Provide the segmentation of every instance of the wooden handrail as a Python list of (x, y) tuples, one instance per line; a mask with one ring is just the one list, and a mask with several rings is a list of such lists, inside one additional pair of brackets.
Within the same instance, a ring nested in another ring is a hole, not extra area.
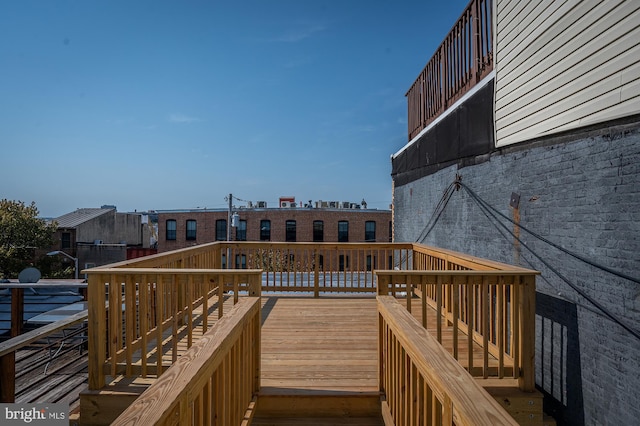
[(119, 426), (145, 424), (149, 425), (166, 424), (212, 424), (212, 419), (216, 419), (217, 424), (227, 425), (240, 424), (259, 389), (260, 365), (260, 298), (245, 298), (233, 307), (224, 317), (178, 360), (111, 424)]
[(380, 319), (379, 339), (380, 389), (386, 399), (383, 403), (383, 415), (386, 424), (500, 425), (517, 425), (514, 420), (442, 347), (392, 296), (378, 296), (378, 308)]
[[(534, 335), (531, 331), (535, 323), (535, 277), (539, 272), (520, 268), (516, 270), (492, 270), (476, 271), (466, 270), (376, 271), (378, 294), (383, 295), (405, 293), (407, 311), (411, 312), (414, 293), (420, 294), (423, 327), (427, 328), (427, 309), (433, 309), (440, 320), (428, 325), (435, 330), (437, 341), (442, 342), (443, 327), (450, 326), (453, 334), (452, 354), (457, 360), (459, 347), (464, 346), (468, 355), (466, 362), (468, 371), (473, 375), (502, 378), (509, 374), (506, 367), (508, 362), (513, 377), (518, 379), (520, 388), (526, 391), (534, 391)], [(480, 344), (483, 354), (482, 366), (474, 366), (473, 347)], [(497, 359), (497, 368), (489, 368), (489, 357)], [(466, 334), (466, 340), (458, 333)]]

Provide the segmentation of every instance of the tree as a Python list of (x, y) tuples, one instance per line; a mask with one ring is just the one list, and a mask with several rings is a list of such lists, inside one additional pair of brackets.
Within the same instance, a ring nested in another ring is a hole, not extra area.
[(0, 276), (15, 276), (25, 267), (34, 261), (35, 250), (41, 248), (47, 248), (51, 246), (53, 241), (53, 236), (57, 228), (57, 223), (48, 223), (42, 219), (38, 218), (38, 209), (33, 201), (28, 207), (24, 202), (1, 199), (0, 204)]

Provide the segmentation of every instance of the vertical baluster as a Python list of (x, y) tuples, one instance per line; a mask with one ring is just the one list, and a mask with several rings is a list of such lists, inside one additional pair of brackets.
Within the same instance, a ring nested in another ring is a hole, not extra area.
[(108, 311), (109, 319), (109, 354), (111, 367), (110, 372), (112, 376), (115, 376), (117, 372), (117, 351), (119, 350), (118, 343), (121, 339), (122, 327), (120, 320), (119, 304), (121, 303), (120, 292), (121, 285), (119, 280), (115, 274), (111, 274), (109, 282), (109, 307)]
[(224, 298), (225, 276), (222, 274), (218, 274), (217, 278), (218, 286), (217, 292), (218, 294), (217, 300), (218, 302), (218, 319), (223, 317), (224, 311)]
[(156, 322), (155, 326), (156, 330), (156, 357), (157, 375), (158, 377), (163, 373), (162, 352), (162, 346), (163, 338), (162, 327), (164, 320), (163, 311), (164, 307), (165, 285), (163, 275), (157, 273), (156, 278), (156, 296), (157, 300), (156, 305), (156, 314), (155, 312)]
[(498, 319), (497, 330), (498, 350), (499, 348), (498, 357), (498, 378), (504, 378), (504, 363), (505, 343), (504, 326), (505, 322), (504, 299), (505, 283), (504, 276), (500, 276), (499, 278), (497, 290), (497, 305)]
[(473, 356), (474, 344), (474, 320), (476, 317), (476, 304), (474, 298), (475, 291), (474, 287), (475, 287), (474, 281), (472, 276), (467, 276), (466, 281), (466, 295), (467, 317), (467, 336), (468, 358), (467, 362), (468, 364), (468, 370), (471, 375), (473, 375), (473, 368), (474, 360)]
[(428, 295), (427, 294), (427, 284), (428, 276), (422, 276), (420, 285), (421, 293), (421, 314), (422, 324), (423, 328), (427, 329), (428, 307), (427, 300)]
[(141, 363), (141, 373), (142, 377), (147, 377), (147, 335), (149, 328), (149, 293), (151, 284), (148, 281), (148, 275), (142, 274), (139, 289), (139, 305), (141, 345), (140, 349)]
[(490, 296), (489, 291), (489, 276), (482, 276), (482, 293), (481, 297), (482, 311), (482, 323), (483, 349), (483, 377), (488, 378), (488, 368), (489, 354), (488, 350), (489, 342), (489, 330), (490, 326), (489, 322), (491, 318), (489, 312), (490, 307), (489, 305), (490, 301), (489, 300)]
[[(187, 318), (187, 347), (190, 348), (193, 343), (193, 307), (196, 297), (194, 297), (195, 290), (194, 287), (194, 278), (192, 274), (189, 274), (186, 286)], [(201, 274), (199, 280), (205, 278)]]
[(460, 293), (459, 295), (460, 288), (459, 284), (455, 283), (453, 280), (451, 285), (452, 291), (452, 305), (452, 320), (453, 342), (453, 355), (456, 360), (460, 359), (459, 358), (458, 353), (459, 350), (458, 345), (458, 324), (460, 308)]
[(511, 331), (511, 353), (513, 360), (513, 378), (519, 378), (520, 362), (520, 332), (521, 330), (520, 325), (518, 304), (520, 295), (521, 276), (516, 276), (510, 293), (511, 323), (510, 327)]
[(177, 361), (178, 353), (178, 339), (179, 317), (179, 312), (180, 308), (178, 304), (179, 278), (177, 274), (172, 274), (170, 284), (172, 290), (170, 298), (172, 325), (172, 364)]
[(133, 342), (136, 338), (136, 319), (137, 315), (136, 296), (136, 283), (135, 276), (127, 274), (125, 277), (125, 329), (124, 343), (125, 347), (126, 369), (125, 373), (129, 378), (132, 374), (133, 352)]
[(437, 339), (439, 343), (442, 343), (442, 286), (443, 282), (442, 275), (437, 275), (436, 294), (436, 308), (437, 310), (436, 315), (437, 321), (436, 325), (437, 329)]

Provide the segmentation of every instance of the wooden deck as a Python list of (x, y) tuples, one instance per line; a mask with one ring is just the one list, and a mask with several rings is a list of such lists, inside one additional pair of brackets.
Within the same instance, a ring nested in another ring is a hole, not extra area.
[[(378, 315), (375, 295), (334, 295), (315, 298), (311, 295), (274, 295), (266, 294), (262, 296), (261, 388), (254, 425), (281, 424), (296, 424), (295, 416), (304, 424), (384, 424), (379, 416), (380, 400), (378, 377)], [(81, 360), (68, 361), (66, 369), (49, 370), (46, 376), (39, 372), (29, 380), (40, 382), (39, 388), (60, 393), (64, 387), (70, 389), (77, 385), (86, 387), (86, 351)], [(443, 346), (451, 352), (451, 329), (443, 326)], [(40, 392), (40, 396), (29, 402), (52, 402), (51, 393)], [(435, 312), (429, 309), (427, 322), (430, 328), (436, 326)], [(482, 348), (478, 346), (473, 351), (478, 366), (482, 364)], [(59, 401), (69, 402), (73, 411), (78, 401), (69, 394)], [(421, 321), (420, 304), (413, 303), (412, 315)], [(208, 323), (211, 327), (217, 320), (217, 310), (211, 310)], [(468, 354), (460, 352), (459, 357), (463, 366)], [(232, 304), (232, 297), (225, 302), (225, 309)], [(179, 352), (186, 351), (186, 345), (179, 344)], [(38, 394), (34, 387), (29, 393)], [(20, 401), (28, 402), (21, 396)]]
[[(318, 298), (299, 296), (263, 296), (262, 359), (261, 383), (266, 392), (280, 389), (362, 392), (378, 391), (377, 372), (377, 301), (373, 295), (356, 297), (328, 296)], [(442, 319), (442, 345), (448, 352), (453, 353), (452, 327), (447, 327)], [(435, 334), (436, 324), (436, 312), (428, 308), (427, 328)], [(483, 350), (477, 343), (473, 350), (474, 365), (481, 366), (483, 362)], [(459, 362), (466, 367), (468, 355), (465, 345), (460, 345), (458, 354)], [(422, 317), (420, 302), (412, 305), (412, 314), (420, 322)], [(497, 367), (497, 359), (489, 357), (489, 368)]]
[[(255, 425), (288, 424), (320, 425), (327, 424), (353, 424), (370, 425), (383, 424), (382, 420), (376, 413), (380, 408), (380, 398), (378, 378), (378, 315), (376, 298), (372, 294), (353, 297), (339, 296), (326, 296), (318, 298), (299, 296), (276, 296), (262, 295), (262, 353), (261, 390)], [(443, 324), (443, 346), (452, 353), (452, 330)], [(436, 313), (429, 308), (427, 319), (428, 327), (436, 329)], [(482, 348), (477, 344), (474, 348), (474, 358), (476, 365), (482, 365)], [(422, 317), (420, 303), (415, 303), (411, 312), (420, 322)], [(467, 359), (467, 353), (460, 348), (459, 357), (462, 363)], [(497, 360), (491, 358), (488, 365), (497, 364)], [(510, 386), (518, 386), (513, 380)]]
[(262, 316), (262, 364), (261, 385), (266, 391), (289, 390), (305, 391), (314, 390), (337, 392), (374, 392), (378, 391), (377, 374), (377, 310), (375, 297), (344, 298), (340, 297), (313, 298), (309, 297), (263, 297)]
[(79, 394), (88, 388), (87, 357), (87, 351), (76, 343), (65, 342), (61, 347), (57, 341), (55, 346), (48, 347), (46, 343), (32, 345), (19, 350), (16, 355), (16, 386), (15, 403), (54, 403), (69, 404), (71, 412), (79, 407)]

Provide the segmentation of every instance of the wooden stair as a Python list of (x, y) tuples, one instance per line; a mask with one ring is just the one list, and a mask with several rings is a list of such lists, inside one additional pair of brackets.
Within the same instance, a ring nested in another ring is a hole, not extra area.
[(384, 425), (381, 414), (379, 392), (308, 391), (304, 391), (289, 389), (263, 388), (259, 394), (255, 416), (251, 424), (259, 426), (276, 425), (305, 425), (310, 426), (349, 425), (370, 426)]

